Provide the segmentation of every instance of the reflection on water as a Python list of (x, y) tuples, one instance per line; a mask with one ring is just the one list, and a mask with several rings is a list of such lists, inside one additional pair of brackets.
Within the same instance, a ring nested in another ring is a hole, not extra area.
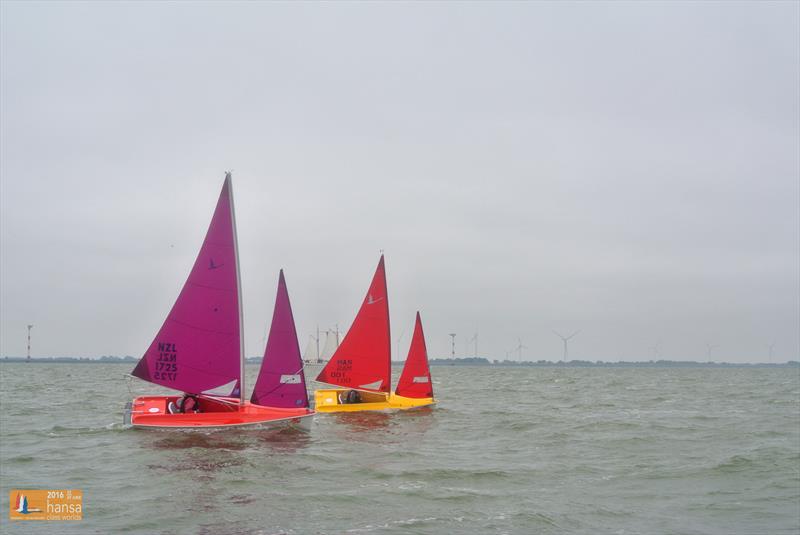
[(397, 414), (398, 417), (404, 419), (412, 419), (421, 418), (428, 422), (431, 415), (434, 414), (435, 406), (429, 406), (431, 405), (407, 410), (399, 411)]
[(214, 455), (210, 455), (208, 451), (192, 452), (187, 450), (184, 455), (173, 455), (166, 459), (167, 463), (148, 464), (147, 467), (158, 472), (197, 472), (196, 479), (207, 481), (214, 479), (214, 473), (234, 467), (241, 466), (247, 463), (247, 459), (237, 452), (216, 451)]
[(142, 447), (164, 450), (184, 450), (193, 448), (227, 450), (242, 450), (248, 447), (241, 433), (232, 434), (221, 431), (210, 432), (206, 431), (182, 430), (168, 430), (164, 431), (156, 430), (133, 430), (137, 434), (137, 438), (141, 437), (141, 443)]
[[(310, 434), (291, 427), (247, 429), (238, 428), (212, 431), (183, 430), (133, 432), (143, 447), (158, 454), (162, 461), (145, 465), (156, 478), (166, 473), (186, 479), (186, 473), (191, 483), (185, 488), (173, 489), (164, 500), (184, 509), (188, 514), (206, 517), (214, 517), (234, 508), (246, 510), (262, 499), (256, 494), (244, 491), (244, 487), (263, 480), (271, 480), (275, 475), (266, 476), (264, 460), (282, 456), (292, 457), (300, 450), (309, 446), (312, 441)], [(207, 526), (208, 533), (227, 533), (234, 534), (261, 533), (248, 527), (243, 523), (226, 523)], [(286, 476), (275, 478), (281, 480)]]
[(387, 413), (375, 411), (364, 411), (362, 412), (349, 412), (333, 413), (329, 416), (334, 418), (338, 424), (347, 426), (348, 431), (359, 433), (367, 433), (388, 428), (391, 424), (391, 415)]
[(281, 429), (266, 429), (249, 433), (248, 438), (255, 438), (255, 443), (254, 447), (258, 449), (263, 449), (267, 447), (271, 453), (291, 454), (308, 447), (312, 442), (310, 433), (289, 427)]
[(436, 421), (436, 410), (430, 406), (417, 409), (387, 412), (371, 411), (333, 413), (316, 416), (320, 419), (325, 418), (330, 425), (326, 431), (332, 432), (341, 437), (356, 435), (377, 438), (381, 436), (394, 436), (421, 435), (428, 431)]
[(140, 440), (141, 446), (152, 449), (163, 450), (184, 450), (194, 448), (210, 450), (221, 450), (240, 451), (250, 448), (257, 448), (266, 445), (275, 451), (292, 452), (309, 445), (311, 440), (309, 433), (290, 427), (266, 428), (203, 430), (131, 430)]
[(148, 464), (148, 468), (161, 472), (174, 472), (197, 471), (197, 479), (208, 481), (213, 479), (215, 472), (226, 471), (233, 467), (246, 465), (256, 456), (262, 456), (265, 452), (271, 455), (280, 454), (292, 454), (312, 443), (308, 433), (288, 427), (287, 428), (218, 430), (213, 432), (188, 430), (151, 431), (135, 432), (141, 439), (140, 443), (144, 448), (168, 454), (168, 463)]

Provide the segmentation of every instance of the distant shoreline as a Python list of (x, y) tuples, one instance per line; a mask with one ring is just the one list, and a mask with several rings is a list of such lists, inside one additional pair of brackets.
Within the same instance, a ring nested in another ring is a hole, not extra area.
[[(737, 363), (660, 360), (640, 361), (623, 361), (611, 362), (574, 360), (567, 362), (538, 360), (540, 361), (491, 361), (485, 358), (474, 358), (441, 359), (430, 359), (430, 366), (470, 366), (493, 367), (547, 367), (570, 368), (621, 368), (625, 367), (678, 368), (727, 368), (748, 367), (771, 368), (800, 368), (800, 361), (789, 361), (781, 363)], [(0, 363), (61, 364), (135, 364), (140, 359), (129, 356), (124, 357), (106, 356), (97, 358), (81, 357), (55, 357), (31, 358), (29, 362), (25, 357), (6, 357), (0, 358)], [(262, 357), (247, 357), (246, 364), (261, 364)], [(392, 361), (393, 365), (402, 366), (404, 361)]]

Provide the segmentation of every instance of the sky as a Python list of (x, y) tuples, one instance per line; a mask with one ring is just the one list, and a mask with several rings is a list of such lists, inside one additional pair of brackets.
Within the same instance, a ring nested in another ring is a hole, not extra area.
[(553, 360), (562, 358), (562, 342), (553, 332), (581, 332), (569, 342), (571, 360), (700, 360), (760, 362), (781, 362), (800, 357), (800, 5), (796, 2), (532, 3), (24, 2), (1, 2), (0, 12), (0, 355), (25, 356), (27, 325), (32, 323), (32, 356), (143, 355), (172, 305), (201, 245), (227, 169), (233, 172), (243, 292), (246, 354), (262, 355), (280, 268), (284, 268), (302, 349), (316, 328), (348, 330), (384, 250), (389, 288), (393, 359), (405, 359), (416, 310), (421, 312), (430, 357), (449, 357), (453, 332), (457, 356), (477, 355), (493, 359)]

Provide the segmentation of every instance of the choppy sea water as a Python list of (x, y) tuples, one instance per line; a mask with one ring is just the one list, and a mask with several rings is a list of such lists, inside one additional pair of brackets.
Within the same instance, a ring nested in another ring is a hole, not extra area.
[[(159, 388), (124, 378), (131, 366), (119, 364), (5, 364), (0, 365), (0, 488), (3, 501), (0, 528), (3, 533), (191, 533), (214, 534), (399, 533), (444, 534), (462, 533), (769, 534), (800, 532), (800, 369), (725, 369), (649, 368), (628, 369), (433, 367), (434, 384), (440, 403), (434, 410), (317, 416), (309, 433), (265, 430), (204, 432), (146, 431), (122, 427), (122, 408), (132, 395), (157, 392)], [(8, 520), (8, 493), (10, 488), (81, 489), (84, 493), (84, 520), (71, 524)], [(248, 366), (251, 384), (258, 369)]]

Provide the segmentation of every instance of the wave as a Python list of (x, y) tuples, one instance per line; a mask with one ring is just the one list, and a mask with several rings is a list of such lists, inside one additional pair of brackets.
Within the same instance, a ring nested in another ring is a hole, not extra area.
[(753, 459), (740, 455), (735, 455), (717, 465), (711, 470), (725, 473), (732, 472), (738, 472), (747, 470), (751, 468), (756, 464)]

